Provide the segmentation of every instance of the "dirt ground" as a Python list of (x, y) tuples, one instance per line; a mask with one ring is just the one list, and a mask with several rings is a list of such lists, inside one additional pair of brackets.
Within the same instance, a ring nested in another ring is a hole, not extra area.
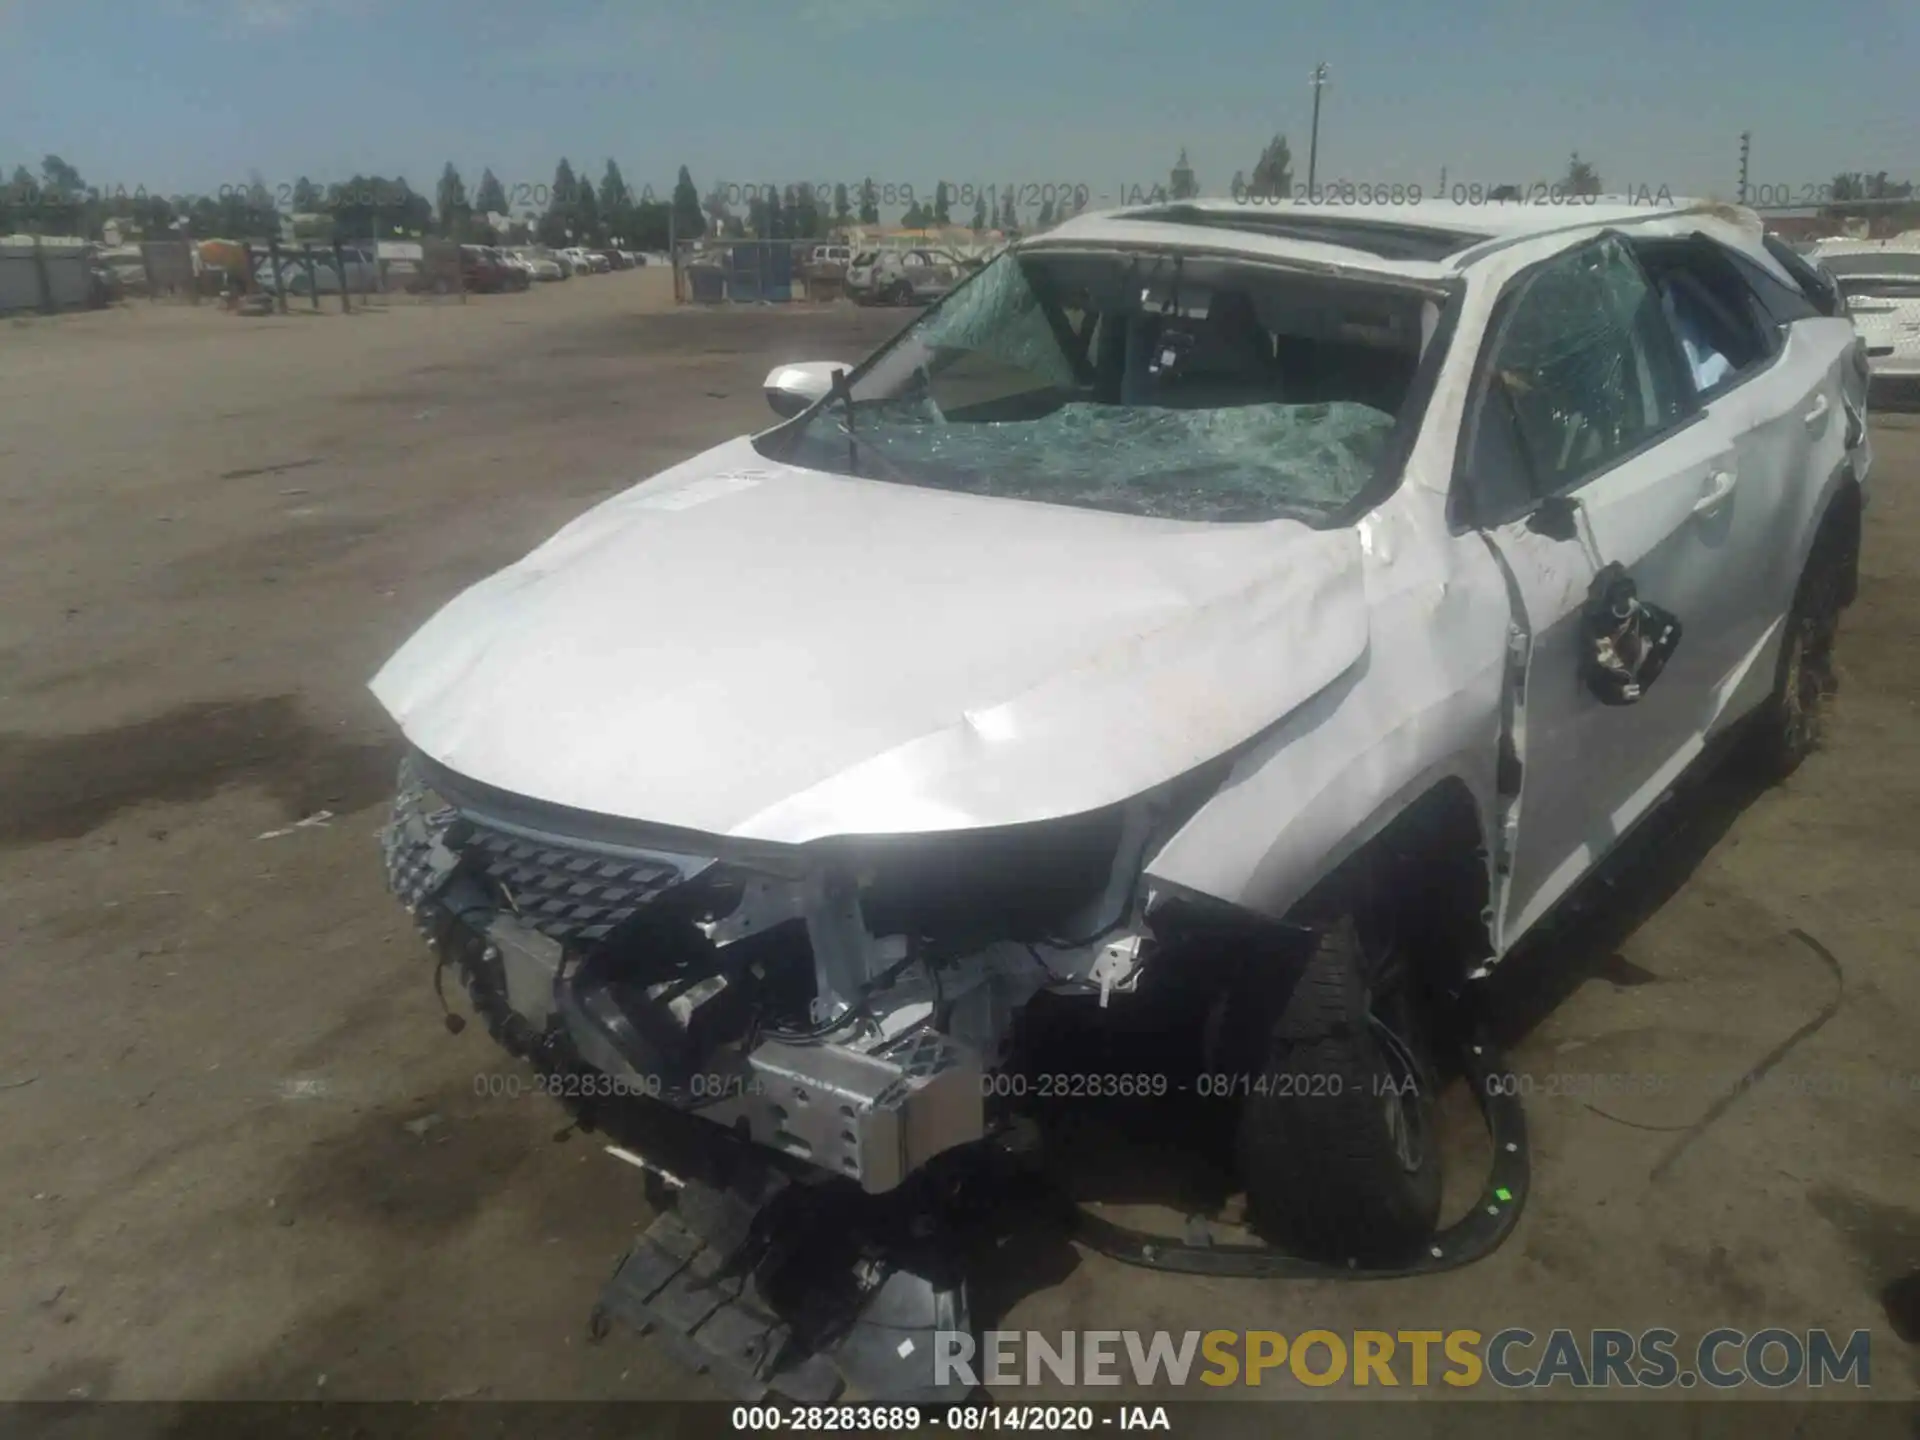
[[(364, 682), (407, 634), (456, 590), (525, 551), (591, 502), (766, 417), (759, 380), (781, 359), (854, 358), (901, 321), (884, 311), (672, 311), (657, 272), (629, 272), (470, 301), (262, 320), (165, 305), (0, 324), (0, 1183), (0, 1397), (187, 1398), (699, 1397), (717, 1393), (636, 1336), (586, 1344), (588, 1306), (625, 1244), (649, 1219), (639, 1180), (541, 1098), (483, 1098), (484, 1077), (513, 1070), (476, 1028), (451, 1037), (429, 986), (429, 957), (384, 889), (376, 846), (397, 748)], [(1515, 962), (1500, 991), (1516, 1069), (1530, 1078), (1535, 1192), (1516, 1237), (1479, 1266), (1415, 1281), (1355, 1285), (1202, 1280), (1127, 1269), (1043, 1235), (1016, 1253), (985, 1306), (1007, 1327), (1267, 1328), (1746, 1327), (1872, 1328), (1875, 1395), (1920, 1395), (1920, 966), (1920, 646), (1920, 415), (1881, 419), (1861, 592), (1840, 641), (1843, 681), (1826, 748), (1786, 785), (1763, 792), (1717, 777), (1679, 809), (1683, 823), (1578, 924)], [(1832, 953), (1844, 978), (1838, 1013), (1791, 1049), (1764, 1083), (1712, 1118), (1717, 1086), (1763, 1058), (1835, 999), (1835, 977), (1798, 930)], [(1675, 1077), (1658, 1095), (1594, 1090), (1593, 1074)]]

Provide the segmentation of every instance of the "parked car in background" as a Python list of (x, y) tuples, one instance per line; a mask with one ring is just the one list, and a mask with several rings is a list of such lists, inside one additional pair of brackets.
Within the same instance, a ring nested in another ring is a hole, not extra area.
[(1816, 245), (1809, 257), (1835, 284), (1866, 348), (1867, 360), (1876, 381), (1920, 384), (1920, 235), (1912, 233), (1881, 241), (1833, 240)]
[(927, 305), (947, 294), (968, 272), (954, 256), (943, 251), (916, 248), (903, 250), (878, 250), (855, 257), (849, 266), (846, 279), (848, 293), (856, 302), (870, 304)]
[(849, 260), (845, 278), (849, 294), (864, 293), (871, 285), (874, 269), (880, 258), (880, 250), (865, 250), (852, 255)]
[(537, 282), (552, 282), (567, 279), (569, 273), (556, 256), (532, 247), (524, 247), (515, 252), (528, 269), (533, 280)]
[(119, 246), (103, 247), (98, 251), (98, 263), (111, 272), (113, 290), (118, 296), (148, 294), (149, 283), (143, 254), (138, 244), (124, 244)]
[(101, 257), (97, 248), (88, 254), (89, 269), (88, 303), (91, 308), (101, 308), (117, 302), (125, 297), (120, 271), (106, 263)]
[(511, 250), (504, 247), (489, 247), (491, 254), (508, 271), (508, 289), (523, 291), (531, 288), (534, 278), (531, 266)]
[(461, 282), (466, 290), (477, 293), (496, 293), (517, 287), (517, 271), (507, 265), (492, 248), (474, 244), (460, 246)]

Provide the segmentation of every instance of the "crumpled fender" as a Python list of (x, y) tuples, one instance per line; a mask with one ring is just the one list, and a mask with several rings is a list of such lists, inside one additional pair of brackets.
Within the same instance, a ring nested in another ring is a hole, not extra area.
[(1360, 522), (1368, 586), (1374, 593), (1371, 636), (1364, 659), (1243, 750), (1217, 793), (1150, 857), (1147, 879), (1177, 891), (1209, 896), (1271, 917), (1283, 916), (1322, 879), (1436, 785), (1458, 780), (1472, 799), (1483, 839), (1496, 833), (1496, 778), (1509, 604), (1499, 572), (1477, 534), (1433, 537), (1440, 501), (1405, 487), (1385, 511)]

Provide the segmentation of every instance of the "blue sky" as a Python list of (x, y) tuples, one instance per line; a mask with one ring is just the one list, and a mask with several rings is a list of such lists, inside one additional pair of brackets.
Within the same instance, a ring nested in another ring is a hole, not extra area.
[(259, 174), (271, 184), (397, 173), (428, 193), (449, 158), (472, 186), (487, 165), (510, 187), (549, 182), (559, 155), (596, 178), (611, 155), (632, 183), (664, 192), (684, 162), (703, 191), (715, 181), (876, 180), (929, 187), (935, 179), (1085, 183), (1096, 196), (1164, 179), (1184, 144), (1208, 193), (1220, 193), (1274, 130), (1287, 133), (1304, 180), (1313, 62), (1327, 60), (1319, 178), (1388, 181), (1557, 179), (1576, 147), (1612, 188), (1667, 185), (1673, 193), (1731, 193), (1741, 129), (1754, 131), (1752, 180), (1797, 187), (1855, 168), (1920, 180), (1920, 5), (1910, 0), (1698, 0), (1422, 0), (1184, 0), (513, 0), (0, 0), (0, 167), (61, 154), (92, 184), (203, 192)]

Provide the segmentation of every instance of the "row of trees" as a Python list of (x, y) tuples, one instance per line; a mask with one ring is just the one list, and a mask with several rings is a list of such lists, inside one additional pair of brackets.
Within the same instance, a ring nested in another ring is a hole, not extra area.
[[(1265, 198), (1287, 197), (1294, 193), (1293, 160), (1285, 134), (1275, 134), (1263, 148), (1250, 174), (1243, 170), (1235, 172), (1227, 193), (1236, 197)], [(1602, 181), (1597, 169), (1574, 152), (1564, 175), (1556, 184), (1561, 193), (1581, 196), (1602, 194)], [(1180, 164), (1175, 171), (1175, 198), (1186, 198), (1200, 193), (1183, 151)], [(1494, 188), (1490, 198), (1520, 198), (1522, 192), (1519, 186), (1503, 186)]]
[(535, 236), (547, 244), (602, 246), (617, 241), (628, 249), (665, 249), (671, 227), (680, 237), (699, 236), (707, 228), (698, 193), (684, 166), (669, 201), (656, 201), (648, 189), (635, 193), (611, 159), (598, 186), (577, 178), (568, 160), (560, 160), (552, 186), (519, 186), (517, 198), (488, 169), (470, 198), (457, 169), (449, 162), (432, 197), (416, 191), (405, 178), (363, 174), (322, 186), (305, 177), (275, 188), (255, 172), (244, 184), (224, 186), (214, 195), (170, 195), (88, 185), (75, 167), (58, 155), (47, 155), (36, 172), (23, 165), (0, 171), (0, 235), (21, 230), (101, 239), (110, 222), (127, 235), (156, 236), (185, 230), (195, 236), (262, 237), (292, 228), (297, 239), (354, 239), (433, 235), (465, 241), (523, 240)]
[[(731, 196), (717, 186), (703, 202), (709, 225), (715, 233), (770, 238), (818, 238), (852, 224), (879, 225), (882, 188), (870, 177), (857, 187), (836, 183), (830, 196), (818, 194), (810, 183), (781, 187), (771, 184), (750, 187), (743, 216), (735, 214)], [(907, 228), (923, 228), (963, 224), (975, 230), (1020, 228), (1021, 218), (1013, 186), (996, 187), (991, 196), (984, 186), (963, 211), (960, 188), (941, 181), (928, 200), (910, 199), (898, 223)], [(1068, 213), (1048, 197), (1037, 211), (1037, 224), (1045, 226)]]
[[(0, 188), (0, 234), (24, 230), (100, 238), (111, 221), (125, 234), (152, 236), (184, 230), (198, 236), (259, 237), (291, 228), (296, 239), (355, 239), (431, 235), (471, 242), (538, 240), (550, 246), (618, 244), (628, 249), (664, 249), (670, 240), (712, 235), (823, 239), (836, 228), (881, 221), (882, 189), (873, 179), (818, 195), (810, 185), (717, 186), (703, 199), (684, 165), (669, 198), (659, 200), (647, 186), (636, 191), (610, 158), (596, 186), (562, 157), (549, 185), (504, 184), (489, 167), (472, 189), (449, 161), (430, 196), (414, 189), (403, 176), (360, 175), (323, 185), (302, 176), (290, 184), (270, 185), (255, 171), (244, 184), (224, 186), (214, 195), (172, 195), (89, 186), (71, 163), (49, 154), (35, 173), (22, 164)], [(958, 188), (942, 181), (927, 200), (911, 199), (899, 223), (913, 228), (964, 223), (975, 229), (1019, 229), (1027, 219), (1044, 228), (1086, 202), (1046, 197), (1030, 217), (1022, 214), (1015, 185), (983, 187), (965, 203)], [(1170, 189), (1155, 188), (1155, 197), (1198, 194), (1183, 150)]]
[[(102, 193), (59, 156), (48, 155), (36, 175), (19, 166), (0, 194), (0, 233), (25, 228), (98, 237), (109, 219), (130, 233), (161, 234), (182, 224), (195, 235), (261, 235), (277, 231), (287, 215), (298, 239), (436, 235), (464, 241), (499, 241), (665, 249), (670, 239), (708, 235), (822, 239), (838, 226), (880, 223), (882, 192), (874, 180), (816, 195), (812, 186), (744, 186), (744, 206), (736, 213), (743, 186), (716, 186), (702, 200), (686, 167), (680, 167), (673, 193), (664, 201), (627, 183), (617, 162), (609, 158), (597, 185), (579, 175), (565, 157), (558, 162), (550, 185), (504, 185), (489, 167), (471, 192), (454, 164), (447, 162), (431, 198), (412, 189), (405, 178), (359, 175), (323, 187), (303, 176), (289, 186), (269, 187), (257, 174), (210, 197)], [(942, 181), (928, 200), (911, 199), (900, 222), (914, 228), (964, 223), (975, 230), (1047, 227), (1085, 205), (1085, 193), (1057, 199), (1049, 194), (1029, 217), (1020, 213), (1016, 186), (979, 187), (965, 210), (955, 188)], [(1273, 197), (1292, 193), (1294, 165), (1286, 136), (1277, 133), (1264, 146), (1251, 172), (1236, 171), (1229, 194)], [(1200, 194), (1199, 181), (1183, 149), (1166, 185), (1125, 199), (1188, 199)], [(1599, 193), (1599, 174), (1576, 154), (1563, 184), (1575, 193)], [(1887, 188), (1885, 175), (1851, 179), (1856, 189)]]
[(249, 187), (227, 187), (219, 197), (168, 197), (139, 190), (133, 193), (105, 193), (86, 184), (76, 169), (57, 155), (47, 155), (37, 173), (19, 164), (0, 185), (0, 234), (29, 229), (41, 233), (98, 237), (109, 220), (134, 233), (163, 234), (184, 219), (200, 234), (253, 233), (272, 223), (270, 198), (262, 184), (256, 193)]
[(1860, 172), (1847, 172), (1836, 175), (1830, 185), (1830, 200), (1837, 205), (1852, 201), (1890, 201), (1915, 199), (1915, 184), (1911, 181), (1893, 182), (1884, 170), (1871, 174)]
[(184, 230), (196, 236), (255, 237), (280, 233), (286, 215), (314, 215), (322, 223), (305, 238), (321, 239), (334, 230), (345, 239), (373, 235), (376, 222), (388, 227), (381, 233), (421, 233), (433, 220), (432, 205), (400, 179), (360, 176), (322, 188), (306, 178), (274, 189), (256, 172), (243, 184), (223, 186), (215, 195), (170, 195), (88, 185), (74, 166), (57, 155), (47, 155), (36, 173), (19, 164), (0, 188), (0, 234), (23, 230), (100, 239), (110, 222), (127, 235), (157, 236)]
[[(609, 159), (596, 186), (561, 158), (550, 185), (505, 185), (487, 168), (472, 193), (451, 161), (444, 168), (432, 197), (414, 191), (404, 177), (360, 176), (322, 186), (303, 176), (290, 185), (270, 186), (257, 174), (212, 196), (160, 195), (90, 186), (62, 156), (45, 155), (37, 173), (20, 164), (0, 187), (0, 235), (22, 229), (99, 238), (110, 220), (127, 234), (154, 236), (182, 229), (199, 236), (259, 237), (293, 227), (295, 239), (353, 239), (433, 235), (465, 241), (604, 246), (651, 250), (707, 234), (801, 239), (825, 237), (837, 227), (879, 224), (883, 189), (872, 180), (817, 195), (810, 186), (716, 186), (703, 199), (684, 165), (668, 198), (628, 185), (616, 161)], [(1015, 186), (979, 187), (969, 200), (943, 181), (925, 201), (913, 196), (900, 222), (912, 228), (964, 223), (975, 230), (1023, 228)], [(1236, 170), (1228, 194), (1274, 198), (1294, 193), (1293, 159), (1285, 134), (1275, 134), (1263, 147), (1250, 173)], [(1915, 199), (1914, 182), (1893, 180), (1881, 173), (1843, 172), (1830, 185), (1829, 211), (1845, 215), (1849, 202)], [(1123, 197), (1127, 201), (1193, 198), (1201, 192), (1198, 180), (1183, 149), (1166, 186)], [(1559, 185), (1564, 193), (1595, 196), (1603, 191), (1598, 169), (1575, 152)], [(1042, 229), (1085, 205), (1086, 186), (1072, 196), (1044, 199), (1030, 220)]]
[(444, 168), (436, 190), (432, 227), (443, 236), (472, 240), (504, 238), (515, 242), (532, 238), (550, 246), (616, 244), (627, 249), (664, 250), (672, 237), (687, 238), (704, 234), (705, 222), (697, 191), (686, 167), (682, 165), (671, 197), (657, 200), (649, 186), (636, 191), (625, 179), (617, 162), (609, 158), (598, 185), (577, 174), (567, 158), (558, 162), (551, 185), (517, 185), (511, 194), (490, 168), (485, 170), (470, 200), (462, 177), (450, 161)]

